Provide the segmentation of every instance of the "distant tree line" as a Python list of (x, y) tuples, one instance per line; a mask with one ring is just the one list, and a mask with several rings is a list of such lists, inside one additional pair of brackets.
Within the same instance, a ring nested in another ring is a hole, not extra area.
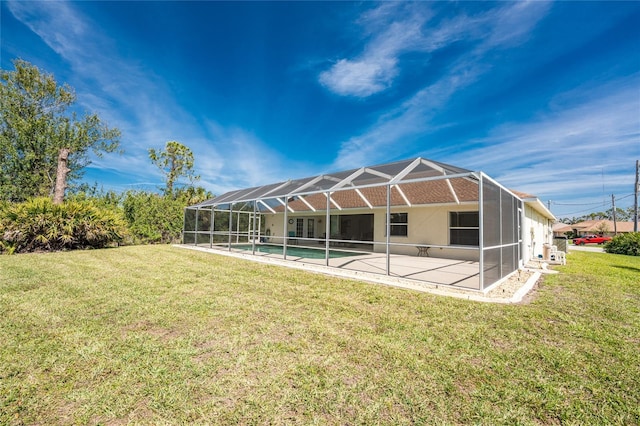
[[(569, 224), (569, 225), (585, 221), (592, 220), (613, 220), (613, 207), (603, 212), (594, 212), (577, 217), (565, 217), (558, 219), (562, 223)], [(617, 208), (615, 210), (616, 221), (633, 221), (635, 217), (634, 214), (634, 207), (628, 207), (627, 209)]]
[[(148, 191), (107, 192), (79, 183), (84, 169), (90, 163), (89, 152), (99, 156), (119, 151), (121, 133), (118, 129), (108, 127), (96, 114), (86, 113), (80, 117), (73, 108), (76, 98), (73, 88), (58, 84), (53, 76), (22, 60), (14, 60), (14, 71), (0, 70), (0, 253), (12, 253), (105, 247), (122, 244), (166, 243), (179, 242), (181, 235), (184, 207), (203, 201), (214, 196), (203, 188), (193, 185), (200, 178), (193, 173), (194, 161), (193, 153), (188, 147), (176, 141), (168, 141), (163, 150), (149, 149), (149, 160), (160, 168), (165, 178), (165, 184), (160, 193)], [(181, 178), (188, 178), (189, 184), (178, 189), (175, 184)]]

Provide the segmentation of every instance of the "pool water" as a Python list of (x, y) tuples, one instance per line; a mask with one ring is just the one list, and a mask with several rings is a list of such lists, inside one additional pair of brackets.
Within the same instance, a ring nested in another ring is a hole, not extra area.
[[(287, 247), (287, 256), (290, 256), (313, 259), (325, 259), (325, 249), (319, 249), (303, 247)], [(255, 247), (256, 252), (271, 254), (277, 254), (282, 255), (283, 250), (283, 246), (278, 245), (260, 244), (256, 244)], [(334, 250), (329, 250), (329, 258), (338, 258), (362, 255), (364, 253)], [(235, 249), (251, 251), (253, 246), (249, 243), (244, 245), (233, 245), (232, 248)]]

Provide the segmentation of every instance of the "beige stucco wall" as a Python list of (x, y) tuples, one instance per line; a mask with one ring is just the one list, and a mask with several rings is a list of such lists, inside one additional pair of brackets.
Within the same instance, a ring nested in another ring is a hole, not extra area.
[(522, 238), (524, 245), (524, 251), (523, 256), (525, 264), (529, 259), (534, 259), (543, 254), (543, 250), (544, 244), (552, 244), (552, 221), (541, 214), (529, 206), (525, 204), (525, 215)]
[[(417, 245), (449, 246), (449, 211), (478, 211), (477, 203), (470, 204), (425, 206), (415, 207), (392, 208), (391, 213), (408, 213), (408, 237), (392, 236), (389, 242), (393, 244), (399, 244), (391, 247), (391, 253), (417, 255)], [(301, 217), (315, 219), (315, 238), (322, 236), (326, 231), (326, 215), (289, 213), (288, 218), (293, 218), (295, 223), (286, 225), (286, 233), (283, 233), (284, 224), (283, 213), (265, 215), (265, 223), (272, 236), (277, 236), (281, 238), (272, 238), (273, 242), (281, 242), (282, 235), (288, 235), (289, 231), (295, 231), (296, 224), (295, 219)], [(385, 221), (386, 209), (354, 209), (346, 211), (332, 210), (332, 214), (340, 215), (361, 214), (374, 214), (374, 241), (379, 244), (374, 244), (374, 252), (386, 252)], [(478, 250), (471, 250), (434, 247), (430, 249), (429, 253), (438, 257), (472, 260), (478, 260)]]
[[(284, 235), (289, 235), (289, 232), (296, 232), (296, 219), (300, 217), (307, 218), (313, 218), (315, 223), (314, 237), (318, 238), (324, 234), (326, 225), (325, 221), (326, 217), (324, 214), (310, 213), (303, 214), (297, 213), (292, 213), (288, 215), (288, 219), (293, 219), (295, 223), (289, 224), (287, 221), (286, 228), (286, 232), (283, 232), (284, 226), (284, 214), (280, 213), (275, 214), (265, 214), (263, 219), (265, 224), (265, 230), (269, 228), (271, 236), (277, 236), (281, 237)], [(273, 241), (278, 243), (282, 243), (281, 239), (280, 241)]]
[[(391, 252), (397, 254), (417, 255), (417, 245), (449, 246), (449, 211), (478, 211), (477, 203), (466, 205), (452, 205), (426, 206), (406, 208), (397, 208), (391, 209), (392, 213), (408, 213), (408, 233), (407, 237), (391, 236), (390, 243), (407, 244), (404, 246), (392, 246)], [(429, 250), (429, 254), (437, 257), (473, 260), (478, 260), (478, 250), (471, 250), (433, 247)], [(381, 242), (386, 241), (385, 217), (386, 213), (383, 209), (374, 213), (374, 240)], [(385, 244), (375, 245), (375, 251), (386, 252)]]
[[(408, 237), (392, 236), (389, 241), (393, 244), (399, 244), (391, 247), (391, 252), (395, 254), (417, 255), (417, 245), (449, 246), (449, 211), (478, 211), (477, 203), (464, 205), (447, 205), (392, 208), (392, 213), (408, 213)], [(523, 259), (524, 263), (543, 254), (543, 247), (545, 243), (552, 244), (552, 220), (539, 213), (529, 205), (525, 204), (522, 231), (523, 249)], [(326, 215), (311, 212), (306, 214), (292, 213), (287, 216), (294, 219), (294, 223), (285, 225), (287, 233), (283, 232), (284, 222), (282, 213), (264, 215), (265, 228), (270, 229), (273, 243), (282, 243), (282, 235), (288, 235), (288, 231), (295, 231), (296, 224), (295, 219), (299, 217), (314, 218), (315, 224), (315, 237), (319, 239), (326, 231)], [(354, 210), (332, 211), (332, 214), (346, 215), (353, 214), (374, 214), (374, 221), (374, 252), (385, 252), (385, 221), (386, 209), (354, 209)], [(454, 258), (468, 260), (478, 260), (478, 250), (470, 250), (434, 247), (429, 250), (429, 254), (435, 257)], [(277, 235), (281, 238), (272, 238)]]

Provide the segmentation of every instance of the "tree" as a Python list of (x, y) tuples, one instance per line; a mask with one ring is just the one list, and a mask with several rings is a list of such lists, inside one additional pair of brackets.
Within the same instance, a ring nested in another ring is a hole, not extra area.
[[(631, 220), (629, 214), (631, 209), (626, 210), (618, 207), (616, 207), (615, 212), (616, 220), (619, 221), (627, 221)], [(613, 220), (613, 208), (607, 210), (607, 213), (608, 219)]]
[(173, 188), (176, 181), (183, 176), (188, 178), (191, 183), (200, 179), (200, 176), (194, 174), (193, 170), (194, 162), (194, 157), (192, 151), (184, 145), (176, 141), (167, 141), (164, 151), (157, 151), (153, 148), (149, 149), (149, 157), (154, 165), (158, 167), (165, 176), (166, 182), (165, 195), (173, 196)]
[(52, 74), (47, 74), (28, 62), (20, 59), (13, 61), (15, 71), (0, 70), (0, 199), (11, 201), (20, 201), (39, 196), (54, 196), (54, 202), (62, 203), (67, 183), (81, 177), (82, 169), (90, 163), (89, 150), (99, 157), (106, 153), (117, 151), (119, 145), (120, 131), (106, 126), (96, 114), (85, 114), (81, 119), (74, 111), (70, 111), (76, 101), (76, 96), (72, 88), (66, 84), (59, 85)]
[(598, 224), (595, 229), (596, 233), (600, 235), (603, 235), (609, 232), (611, 232), (607, 223), (603, 221)]

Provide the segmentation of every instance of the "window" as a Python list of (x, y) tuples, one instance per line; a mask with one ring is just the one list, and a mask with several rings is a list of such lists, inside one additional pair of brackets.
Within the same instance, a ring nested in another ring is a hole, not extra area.
[(460, 245), (479, 246), (479, 213), (477, 212), (450, 212), (450, 245)]
[(390, 223), (390, 236), (408, 236), (408, 213), (392, 213)]

